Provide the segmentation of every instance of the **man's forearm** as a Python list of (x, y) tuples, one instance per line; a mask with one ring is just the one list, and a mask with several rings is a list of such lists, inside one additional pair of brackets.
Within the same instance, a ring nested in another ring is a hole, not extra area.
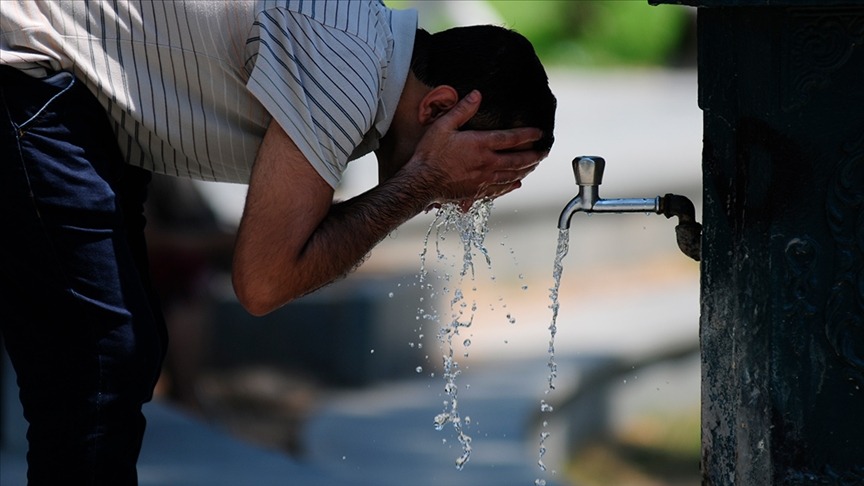
[(235, 288), (242, 303), (250, 312), (257, 315), (266, 314), (292, 300), (315, 290), (346, 275), (358, 265), (373, 247), (397, 227), (423, 210), (434, 200), (431, 181), (426, 180), (422, 171), (405, 168), (390, 179), (364, 193), (349, 200), (333, 204), (328, 198), (325, 210), (318, 216), (316, 208), (323, 204), (313, 198), (306, 198), (308, 205), (296, 211), (276, 208), (277, 216), (260, 209), (276, 203), (267, 200), (267, 196), (279, 190), (271, 187), (256, 187), (256, 193), (250, 195), (237, 243), (234, 268)]
[(298, 288), (294, 289), (292, 298), (315, 290), (350, 273), (380, 241), (399, 226), (425, 209), (433, 202), (432, 192), (425, 182), (404, 171), (364, 193), (353, 198), (333, 205), (325, 218), (311, 236), (302, 251), (297, 263)]

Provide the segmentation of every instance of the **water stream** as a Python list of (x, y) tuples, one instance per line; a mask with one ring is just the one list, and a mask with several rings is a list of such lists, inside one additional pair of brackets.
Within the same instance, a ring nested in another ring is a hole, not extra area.
[(557, 320), (559, 308), (559, 291), (561, 278), (563, 271), (563, 260), (569, 250), (569, 229), (561, 229), (559, 232), (555, 258), (553, 266), (553, 286), (550, 290), (550, 295), (551, 303), (549, 307), (552, 311), (551, 323), (548, 328), (550, 332), (550, 337), (548, 351), (549, 358), (548, 365), (550, 373), (548, 379), (548, 386), (547, 393), (555, 388), (554, 382), (557, 377), (557, 365), (555, 362), (555, 337), (557, 333)]
[[(563, 271), (563, 261), (569, 250), (569, 229), (560, 229), (553, 268), (553, 285), (550, 289), (550, 303), (549, 307), (552, 311), (551, 321), (548, 328), (550, 335), (548, 347), (548, 360), (547, 365), (549, 369), (548, 386), (544, 393), (546, 395), (555, 390), (555, 380), (557, 376), (557, 365), (555, 359), (555, 339), (557, 332), (557, 320), (559, 308), (559, 293), (561, 278)], [(542, 424), (543, 428), (540, 435), (538, 461), (537, 463), (541, 471), (545, 472), (547, 468), (543, 459), (547, 450), (544, 442), (552, 435), (546, 430), (548, 423), (545, 419)], [(542, 413), (549, 414), (555, 409), (543, 399), (540, 403), (540, 409)], [(546, 480), (538, 477), (535, 481), (535, 486), (546, 486)]]

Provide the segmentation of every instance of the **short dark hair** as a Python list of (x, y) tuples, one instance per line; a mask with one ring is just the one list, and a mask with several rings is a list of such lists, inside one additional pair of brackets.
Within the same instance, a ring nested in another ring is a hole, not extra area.
[(418, 80), (430, 87), (448, 85), (454, 88), (462, 98), (475, 88), (484, 96), (479, 111), (463, 128), (482, 130), (502, 129), (527, 126), (542, 129), (544, 136), (533, 145), (537, 150), (548, 151), (554, 140), (554, 123), (556, 100), (549, 87), (547, 75), (530, 42), (522, 35), (506, 28), (490, 25), (453, 28), (433, 34), (421, 29), (417, 30), (411, 65), (411, 69)]

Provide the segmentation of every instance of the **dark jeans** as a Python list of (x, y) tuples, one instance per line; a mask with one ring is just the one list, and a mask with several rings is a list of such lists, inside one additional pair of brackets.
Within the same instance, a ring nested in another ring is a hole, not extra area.
[(147, 272), (143, 206), (151, 173), (125, 165), (103, 108), (81, 82), (65, 71), (39, 81), (10, 68), (0, 67), (0, 236), (0, 330), (18, 378), (20, 397), (29, 427), (28, 477), (30, 485), (137, 485), (136, 463), (146, 425), (140, 407), (151, 398), (166, 346), (164, 322), (154, 299)]

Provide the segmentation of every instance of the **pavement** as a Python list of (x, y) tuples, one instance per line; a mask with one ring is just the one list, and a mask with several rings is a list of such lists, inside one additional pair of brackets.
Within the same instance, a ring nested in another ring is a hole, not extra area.
[[(559, 387), (548, 395), (549, 292), (560, 208), (577, 192), (569, 162), (576, 155), (596, 154), (608, 160), (601, 197), (651, 197), (673, 191), (692, 197), (700, 214), (701, 114), (696, 105), (696, 71), (551, 72), (551, 82), (559, 100), (555, 149), (519, 190), (496, 202), (486, 243), (492, 257), (492, 269), (480, 264), (474, 280), (455, 282), (461, 263), (459, 248), (429, 263), (436, 288), (460, 285), (479, 306), (473, 327), (460, 331), (471, 347), (456, 345), (462, 373), (458, 378), (460, 416), (472, 418), (465, 432), (473, 438), (470, 462), (459, 472), (454, 465), (462, 450), (451, 426), (437, 432), (432, 423), (447, 398), (440, 373), (440, 349), (431, 349), (425, 360), (405, 364), (424, 369), (415, 378), (324, 392), (303, 430), (304, 455), (296, 458), (242, 441), (161, 401), (145, 406), (149, 426), (138, 466), (141, 486), (254, 485), (492, 485), (567, 484), (562, 472), (579, 430), (593, 434), (592, 424), (606, 426), (625, 420), (635, 406), (698, 404), (698, 361), (652, 374), (638, 364), (671, 347), (698, 343), (699, 267), (676, 251), (673, 222), (658, 217), (593, 215), (574, 218), (569, 237), (571, 249), (564, 263), (556, 349)], [(380, 244), (352, 280), (390, 272), (417, 272), (423, 237), (433, 218), (426, 214), (411, 221)], [(6, 376), (0, 448), (0, 485), (25, 485), (24, 428), (10, 380)], [(599, 407), (574, 407), (570, 401), (591, 373), (612, 362), (634, 363), (618, 391), (605, 395)], [(202, 190), (212, 198), (226, 224), (236, 224), (243, 195), (242, 186), (202, 185)], [(339, 196), (348, 198), (375, 183), (369, 160), (353, 162)], [(540, 432), (548, 433), (545, 473), (537, 466)], [(550, 415), (540, 413), (540, 399), (557, 408)]]

